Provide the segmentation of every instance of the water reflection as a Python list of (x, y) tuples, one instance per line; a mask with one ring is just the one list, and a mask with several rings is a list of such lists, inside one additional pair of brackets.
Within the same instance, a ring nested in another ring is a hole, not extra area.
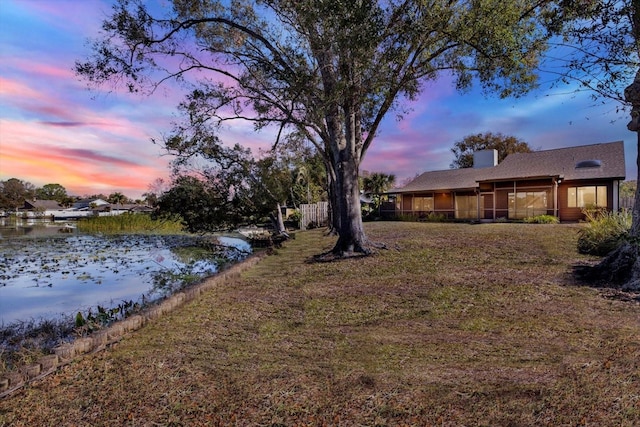
[(247, 242), (239, 238), (224, 236), (216, 239), (177, 235), (165, 236), (132, 235), (106, 236), (77, 233), (64, 234), (55, 229), (61, 224), (27, 224), (0, 228), (0, 325), (31, 319), (52, 319), (61, 316), (72, 316), (79, 311), (85, 312), (96, 306), (109, 307), (116, 306), (124, 301), (151, 301), (165, 296), (186, 285), (216, 272), (221, 264), (244, 258), (252, 250)]

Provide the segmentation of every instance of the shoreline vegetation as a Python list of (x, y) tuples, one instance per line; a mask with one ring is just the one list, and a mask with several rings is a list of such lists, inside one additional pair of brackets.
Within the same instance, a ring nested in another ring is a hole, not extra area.
[(594, 264), (599, 258), (577, 252), (578, 224), (480, 224), (377, 222), (364, 224), (369, 239), (388, 248), (370, 256), (325, 263), (312, 261), (314, 256), (331, 249), (336, 241), (319, 230), (302, 232), (230, 283), (216, 283), (191, 302), (129, 334), (113, 348), (87, 356), (0, 401), (0, 426), (55, 425), (602, 425), (631, 426), (640, 424), (640, 304), (637, 297), (579, 285), (571, 274), (575, 265)]
[(176, 234), (185, 233), (182, 225), (179, 220), (158, 220), (154, 219), (148, 214), (125, 214), (120, 215), (82, 218), (77, 221), (77, 227), (80, 231), (92, 233), (103, 233), (107, 234), (124, 233), (142, 233), (165, 234)]

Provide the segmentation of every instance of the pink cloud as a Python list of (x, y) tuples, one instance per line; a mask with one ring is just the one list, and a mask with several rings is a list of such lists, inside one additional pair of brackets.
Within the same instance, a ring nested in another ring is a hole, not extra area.
[(150, 149), (151, 142), (132, 144), (118, 135), (98, 134), (90, 127), (53, 127), (39, 124), (2, 120), (0, 126), (3, 141), (11, 141), (12, 150), (0, 150), (0, 179), (7, 179), (13, 177), (24, 179), (38, 185), (55, 182), (59, 183), (76, 194), (84, 194), (91, 191), (80, 193), (79, 189), (96, 188), (114, 191), (121, 191), (131, 197), (137, 197), (146, 191), (148, 184), (156, 178), (168, 176), (168, 159), (159, 156), (158, 150)]
[[(5, 58), (5, 65), (8, 65), (23, 74), (27, 74), (40, 77), (38, 78), (50, 78), (64, 80), (73, 79), (75, 75), (71, 64), (66, 67), (45, 63), (41, 60), (36, 61), (23, 58)], [(49, 80), (43, 83), (51, 82)]]
[(0, 76), (0, 96), (5, 97), (11, 98), (13, 97), (17, 98), (24, 97), (30, 97), (35, 98), (39, 96), (39, 93), (26, 84), (12, 79), (5, 78)]

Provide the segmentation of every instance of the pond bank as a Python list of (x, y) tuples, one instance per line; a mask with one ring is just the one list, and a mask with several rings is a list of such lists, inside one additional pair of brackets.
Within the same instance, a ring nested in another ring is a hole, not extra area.
[(70, 235), (51, 236), (44, 234), (49, 230), (45, 227), (33, 236), (1, 238), (0, 243), (0, 327), (34, 319), (38, 321), (59, 321), (61, 316), (68, 318), (81, 311), (84, 316), (98, 307), (108, 310), (119, 306), (140, 304), (164, 297), (186, 285), (216, 272), (219, 265), (237, 261), (251, 252), (250, 245), (244, 240), (222, 236), (204, 237), (185, 235), (153, 235), (139, 234), (111, 235), (74, 233)]
[(105, 349), (118, 343), (125, 334), (139, 329), (147, 323), (156, 319), (195, 299), (205, 291), (220, 284), (238, 278), (241, 272), (253, 266), (261, 260), (267, 253), (263, 252), (251, 256), (194, 286), (172, 295), (161, 302), (146, 309), (139, 313), (116, 322), (108, 327), (97, 331), (86, 337), (79, 338), (72, 342), (59, 345), (53, 349), (53, 354), (44, 356), (34, 363), (23, 366), (9, 372), (0, 375), (0, 398), (10, 395), (28, 383), (41, 378), (54, 372), (59, 368), (86, 354), (94, 353)]

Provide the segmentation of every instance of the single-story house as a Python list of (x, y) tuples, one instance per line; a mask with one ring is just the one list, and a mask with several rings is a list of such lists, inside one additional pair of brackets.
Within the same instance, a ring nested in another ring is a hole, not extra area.
[(25, 200), (23, 206), (20, 210), (29, 211), (40, 212), (44, 212), (48, 210), (60, 210), (65, 209), (58, 201), (54, 200), (41, 200), (35, 199), (33, 200)]
[(22, 208), (18, 209), (19, 216), (20, 215), (27, 218), (46, 218), (65, 219), (76, 218), (82, 216), (90, 215), (90, 212), (78, 212), (73, 208), (63, 207), (58, 201), (45, 199), (39, 200), (35, 199), (33, 200), (25, 200)]
[(507, 155), (502, 163), (498, 164), (496, 150), (485, 150), (475, 154), (473, 168), (454, 169), (426, 172), (420, 175), (404, 187), (388, 191), (389, 202), (383, 204), (381, 211), (382, 216), (413, 216), (418, 218), (433, 214), (443, 215), (450, 219), (476, 220), (521, 219), (541, 215), (553, 215), (564, 221), (577, 221), (583, 218), (583, 208), (593, 206), (612, 211), (618, 210), (620, 205), (619, 186), (625, 178), (625, 162), (623, 141), (613, 142)]

